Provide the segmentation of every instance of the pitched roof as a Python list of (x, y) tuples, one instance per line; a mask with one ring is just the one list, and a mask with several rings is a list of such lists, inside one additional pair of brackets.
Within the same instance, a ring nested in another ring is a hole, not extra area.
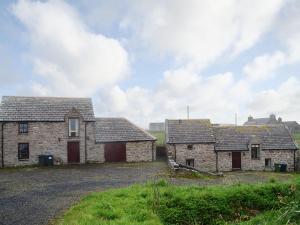
[(269, 123), (270, 119), (271, 118), (255, 118), (257, 119), (253, 119), (250, 121), (245, 122), (244, 125), (264, 125)]
[(166, 142), (170, 144), (181, 143), (213, 143), (215, 142), (215, 138), (213, 132), (212, 126), (209, 119), (190, 119), (188, 120), (166, 120)]
[(92, 102), (91, 98), (72, 98), (50, 97), (30, 97), (8, 96), (3, 96), (2, 101), (0, 107), (0, 121), (64, 121), (66, 114), (74, 108), (82, 115), (85, 121), (95, 121)]
[(97, 143), (114, 142), (119, 142), (142, 141), (152, 141), (156, 140), (156, 138), (147, 132), (140, 128), (135, 125), (126, 119), (124, 118), (96, 118), (96, 129), (95, 138)]
[(293, 150), (298, 149), (292, 138), (288, 130), (282, 125), (265, 125), (263, 126), (238, 126), (218, 127), (214, 127), (214, 131), (216, 138), (216, 143), (215, 147), (216, 151), (232, 151), (236, 150), (239, 151), (244, 150), (248, 150), (249, 144), (255, 142), (262, 145), (262, 149), (271, 150)]

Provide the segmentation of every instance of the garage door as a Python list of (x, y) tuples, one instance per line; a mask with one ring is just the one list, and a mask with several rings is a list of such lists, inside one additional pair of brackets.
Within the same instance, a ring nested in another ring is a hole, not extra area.
[(105, 161), (108, 162), (122, 162), (126, 161), (126, 143), (108, 143), (110, 144), (105, 144)]

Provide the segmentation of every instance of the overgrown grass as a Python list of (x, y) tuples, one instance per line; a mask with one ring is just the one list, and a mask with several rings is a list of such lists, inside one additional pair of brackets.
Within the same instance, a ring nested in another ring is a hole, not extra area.
[(293, 135), (295, 140), (298, 144), (299, 147), (300, 145), (300, 133), (296, 133)]
[(267, 225), (274, 224), (300, 224), (300, 218), (298, 213), (300, 196), (300, 180), (291, 183), (271, 183), (251, 185), (240, 185), (217, 187), (181, 186), (177, 186), (171, 185), (165, 181), (160, 181), (154, 184), (136, 185), (127, 188), (111, 190), (104, 192), (94, 193), (82, 199), (80, 203), (71, 208), (64, 216), (56, 221), (55, 224), (62, 225), (123, 225), (131, 224), (152, 225), (186, 225), (203, 224), (207, 225), (214, 224), (241, 224), (246, 225), (263, 224)]
[(149, 131), (149, 133), (150, 133), (157, 138), (157, 141), (156, 142), (157, 146), (164, 146), (165, 144), (165, 132), (163, 131)]

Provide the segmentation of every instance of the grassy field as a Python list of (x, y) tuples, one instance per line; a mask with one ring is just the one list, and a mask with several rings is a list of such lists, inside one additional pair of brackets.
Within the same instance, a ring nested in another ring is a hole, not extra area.
[(295, 141), (297, 142), (300, 147), (300, 133), (295, 133), (294, 136)]
[(205, 187), (193, 186), (174, 186), (163, 180), (153, 184), (139, 185), (135, 185), (127, 188), (111, 190), (105, 192), (93, 193), (82, 199), (80, 203), (71, 208), (63, 217), (55, 221), (55, 224), (60, 225), (133, 225), (192, 225), (199, 224), (211, 225), (215, 224), (266, 225), (277, 225), (288, 224), (293, 225), (300, 224), (300, 177), (288, 183), (278, 183), (272, 180), (268, 183), (252, 185), (246, 185), (242, 184), (231, 186)]
[(159, 146), (164, 146), (165, 144), (165, 132), (163, 131), (149, 131), (149, 133), (150, 133), (157, 138), (157, 140), (156, 144)]

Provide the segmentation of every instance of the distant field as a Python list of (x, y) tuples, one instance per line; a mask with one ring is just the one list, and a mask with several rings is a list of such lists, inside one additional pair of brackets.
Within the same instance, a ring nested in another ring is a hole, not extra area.
[(294, 136), (295, 139), (299, 146), (300, 146), (300, 133), (295, 133)]
[(155, 143), (159, 146), (161, 146), (165, 145), (165, 132), (163, 131), (149, 131), (149, 133), (150, 133), (157, 138), (157, 142)]

